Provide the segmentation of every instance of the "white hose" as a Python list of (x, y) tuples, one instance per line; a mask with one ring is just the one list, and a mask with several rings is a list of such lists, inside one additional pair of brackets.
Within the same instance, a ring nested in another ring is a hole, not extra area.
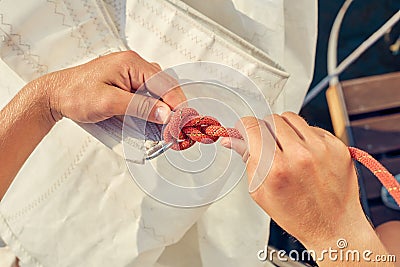
[(372, 45), (379, 39), (400, 20), (400, 10), (392, 16), (387, 22), (359, 46), (345, 59), (329, 74), (323, 79), (313, 88), (309, 92), (305, 98), (303, 103), (303, 107), (305, 106), (314, 98), (324, 89), (331, 79), (338, 76), (363, 53)]
[[(328, 75), (332, 75), (335, 70), (337, 66), (337, 51), (340, 28), (341, 28), (342, 22), (347, 11), (353, 0), (346, 0), (344, 4), (343, 4), (336, 17), (331, 30), (328, 44), (327, 59), (327, 69)], [(330, 78), (330, 85), (336, 85), (339, 81), (337, 76)]]

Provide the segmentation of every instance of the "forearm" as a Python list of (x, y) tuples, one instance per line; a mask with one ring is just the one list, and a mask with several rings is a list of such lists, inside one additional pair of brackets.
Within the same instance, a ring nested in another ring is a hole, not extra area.
[(48, 133), (55, 123), (55, 121), (52, 117), (50, 111), (49, 103), (47, 95), (49, 88), (47, 88), (42, 79), (40, 79), (27, 84), (11, 101), (4, 109), (0, 111), (0, 160), (1, 164), (0, 173), (0, 198), (2, 198), (7, 190), (12, 181), (26, 160), (45, 135)]

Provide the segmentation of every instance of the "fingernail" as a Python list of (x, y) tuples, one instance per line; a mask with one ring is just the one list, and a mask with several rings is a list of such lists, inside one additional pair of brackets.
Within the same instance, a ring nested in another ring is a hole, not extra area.
[(222, 146), (226, 148), (231, 148), (231, 147), (230, 143), (229, 138), (222, 138), (220, 143), (221, 143)]
[(169, 110), (166, 108), (162, 106), (159, 106), (155, 111), (155, 118), (158, 122), (163, 123), (167, 122), (167, 121), (169, 114)]

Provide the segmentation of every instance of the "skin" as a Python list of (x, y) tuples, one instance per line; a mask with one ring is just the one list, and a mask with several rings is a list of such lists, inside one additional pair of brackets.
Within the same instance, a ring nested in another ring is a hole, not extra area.
[[(284, 229), (304, 244), (307, 249), (316, 251), (318, 256), (325, 249), (338, 249), (336, 241), (344, 237), (348, 244), (348, 249), (361, 251), (370, 250), (376, 255), (387, 255), (388, 253), (365, 216), (360, 203), (356, 172), (347, 147), (338, 139), (328, 132), (319, 128), (309, 126), (301, 117), (293, 113), (288, 112), (261, 120), (251, 117), (243, 118), (237, 127), (246, 140), (224, 138), (221, 142), (225, 147), (231, 148), (243, 155), (247, 165), (247, 171), (250, 183), (254, 180), (262, 181), (261, 185), (251, 193), (252, 199)], [(378, 263), (362, 262), (345, 262), (346, 266), (374, 266)], [(337, 262), (326, 259), (318, 262), (319, 266), (338, 266)], [(391, 263), (383, 263), (378, 266), (395, 266)], [(272, 162), (272, 167), (266, 166), (265, 162)], [(271, 153), (271, 147), (275, 147), (275, 153)], [(272, 132), (273, 126), (273, 121), (276, 129)], [(245, 156), (247, 149), (249, 156)]]
[[(379, 237), (382, 242), (387, 248), (391, 254), (396, 255), (396, 259), (400, 259), (400, 246), (398, 241), (400, 240), (400, 221), (390, 221), (379, 225), (376, 229), (376, 231)], [(400, 265), (400, 262), (397, 264)]]
[(43, 138), (61, 118), (66, 117), (78, 122), (93, 123), (104, 120), (113, 116), (126, 114), (159, 123), (166, 123), (172, 110), (186, 100), (182, 90), (178, 87), (168, 91), (177, 82), (170, 77), (165, 75), (155, 81), (151, 80), (145, 88), (155, 96), (162, 96), (162, 101), (137, 93), (145, 81), (162, 70), (157, 64), (148, 62), (132, 51), (125, 51), (101, 57), (79, 66), (48, 74), (29, 83), (22, 89), (0, 113), (0, 161), (2, 165), (0, 169), (0, 198), (2, 198), (14, 178), (28, 157)]

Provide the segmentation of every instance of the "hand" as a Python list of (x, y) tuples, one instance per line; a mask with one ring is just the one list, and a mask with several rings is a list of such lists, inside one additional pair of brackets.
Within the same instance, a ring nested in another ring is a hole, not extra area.
[[(328, 132), (319, 128), (309, 126), (301, 117), (293, 113), (285, 113), (281, 116), (275, 115), (262, 120), (250, 117), (241, 119), (242, 125), (237, 126), (247, 141), (223, 139), (222, 144), (235, 150), (243, 156), (248, 149), (247, 171), (251, 186), (255, 189), (251, 193), (252, 198), (285, 230), (309, 247), (319, 246), (331, 242), (330, 246), (335, 246), (337, 238), (345, 238), (349, 235), (361, 231), (367, 232), (371, 229), (360, 204), (357, 177), (348, 149), (341, 141)], [(272, 166), (268, 166), (267, 162), (272, 162)], [(276, 129), (272, 132), (274, 122)], [(260, 184), (256, 189), (255, 183)]]
[[(173, 78), (163, 73), (159, 74), (157, 79), (148, 79), (161, 70), (157, 64), (148, 63), (133, 51), (125, 51), (101, 57), (79, 66), (51, 73), (30, 82), (0, 111), (0, 161), (3, 165), (0, 169), (0, 200), (23, 164), (42, 139), (51, 129), (57, 121), (64, 117), (80, 122), (88, 123), (101, 121), (116, 115), (129, 115), (134, 116), (157, 123), (164, 123), (168, 120), (170, 111), (186, 100), (185, 96)], [(145, 89), (153, 96), (162, 96), (162, 101), (152, 97), (144, 95), (139, 89)]]
[(161, 71), (160, 67), (156, 64), (147, 62), (133, 51), (125, 51), (102, 56), (85, 64), (75, 67), (48, 74), (34, 81), (38, 89), (47, 93), (49, 107), (52, 117), (56, 121), (63, 117), (67, 117), (75, 121), (88, 123), (101, 121), (116, 115), (122, 115), (126, 114), (157, 123), (165, 123), (169, 117), (171, 110), (186, 100), (182, 90), (178, 87), (172, 90), (166, 91), (176, 84), (175, 80), (169, 76), (165, 75), (156, 82), (150, 83), (154, 86), (145, 86), (152, 95), (163, 97), (161, 101), (152, 97), (134, 93), (153, 75)]

